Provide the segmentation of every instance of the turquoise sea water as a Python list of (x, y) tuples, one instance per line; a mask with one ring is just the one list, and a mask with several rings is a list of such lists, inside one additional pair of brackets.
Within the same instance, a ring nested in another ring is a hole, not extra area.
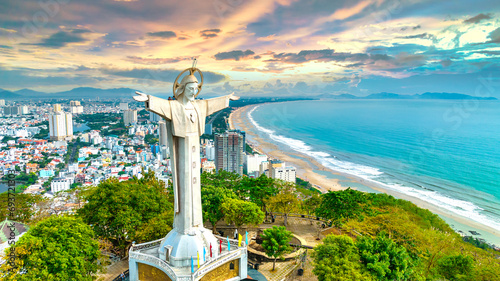
[(413, 196), (500, 231), (500, 101), (453, 101), (431, 100), (422, 101), (404, 100), (335, 100), (333, 101), (308, 101), (264, 104), (256, 107), (249, 112), (250, 119), (258, 129), (258, 134), (287, 149), (307, 154), (331, 169), (383, 184), (388, 188)]

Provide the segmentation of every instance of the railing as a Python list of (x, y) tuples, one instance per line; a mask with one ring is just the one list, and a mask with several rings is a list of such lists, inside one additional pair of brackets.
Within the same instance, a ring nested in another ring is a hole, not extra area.
[(168, 264), (168, 263), (160, 259), (150, 255), (144, 254), (137, 252), (133, 252), (133, 251), (129, 253), (129, 258), (133, 258), (134, 259), (151, 263), (165, 270), (171, 279), (175, 279), (175, 275), (176, 276), (174, 272)]
[(133, 245), (131, 247), (131, 251), (137, 251), (141, 250), (148, 249), (155, 247), (161, 244), (161, 242), (163, 239), (164, 238), (144, 243)]

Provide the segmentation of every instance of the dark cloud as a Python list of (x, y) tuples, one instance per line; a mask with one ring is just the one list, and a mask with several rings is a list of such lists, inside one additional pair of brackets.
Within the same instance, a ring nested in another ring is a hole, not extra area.
[(70, 31), (74, 34), (78, 34), (89, 33), (93, 32), (91, 30), (84, 28), (76, 28), (78, 29), (73, 29)]
[(273, 59), (267, 60), (269, 62), (281, 62), (295, 64), (299, 64), (311, 61), (328, 62), (332, 61), (339, 62), (349, 60), (355, 60), (355, 61), (372, 59), (377, 60), (381, 59), (384, 60), (387, 58), (383, 55), (373, 55), (373, 57), (367, 54), (359, 53), (336, 53), (331, 49), (325, 49), (321, 50), (303, 50), (298, 53), (285, 53), (273, 54)]
[(431, 34), (426, 33), (423, 33), (419, 34), (407, 36), (399, 37), (396, 38), (405, 39), (435, 39), (435, 36)]
[(206, 39), (213, 38), (213, 37), (217, 37), (218, 35), (221, 31), (220, 29), (209, 29), (201, 31), (200, 32), (200, 36)]
[[(65, 46), (70, 43), (78, 43), (87, 41), (89, 40), (84, 38), (79, 34), (82, 34), (81, 29), (77, 29), (75, 33), (75, 30), (68, 32), (64, 31), (60, 31), (56, 33), (53, 34), (47, 38), (43, 39), (41, 43), (33, 44), (36, 45), (51, 48), (60, 48)], [(82, 32), (85, 33), (87, 32)]]
[(58, 73), (61, 70), (57, 70), (52, 72), (42, 69), (20, 68), (15, 68), (7, 69), (1, 66), (0, 67), (0, 85), (7, 88), (12, 88), (27, 87), (51, 86), (58, 85), (76, 85), (95, 84), (101, 78), (97, 78), (90, 75), (80, 74), (75, 75), (73, 72), (70, 76), (65, 76), (64, 74)]
[(481, 13), (477, 15), (466, 20), (464, 20), (464, 23), (469, 24), (474, 24), (478, 23), (483, 20), (491, 19), (491, 15), (489, 14), (485, 14)]
[[(102, 69), (101, 71), (106, 74), (130, 78), (134, 78), (144, 80), (152, 80), (157, 81), (168, 82), (173, 83), (178, 75), (182, 71), (171, 69), (164, 69), (142, 68), (135, 68), (131, 69)], [(227, 79), (227, 77), (221, 74), (215, 72), (205, 71), (203, 73), (204, 79), (204, 83), (209, 84), (217, 83), (223, 81)]]
[(238, 61), (241, 59), (247, 58), (255, 54), (253, 51), (249, 50), (244, 51), (240, 50), (233, 50), (235, 51), (226, 52), (222, 52), (218, 53), (214, 56), (216, 60), (233, 60)]
[(498, 28), (496, 29), (489, 34), (489, 38), (492, 39), (487, 43), (500, 43), (500, 28)]
[(177, 37), (176, 33), (172, 31), (161, 31), (157, 32), (148, 32), (147, 35), (151, 37), (156, 37), (164, 39), (168, 39)]
[(158, 65), (172, 63), (176, 63), (182, 61), (189, 61), (193, 59), (195, 57), (186, 57), (166, 58), (147, 58), (135, 56), (127, 56), (125, 60), (139, 64), (150, 65)]

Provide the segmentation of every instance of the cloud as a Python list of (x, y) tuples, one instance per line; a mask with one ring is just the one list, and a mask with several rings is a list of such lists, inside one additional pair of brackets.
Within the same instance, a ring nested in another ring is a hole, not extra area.
[(491, 15), (489, 14), (485, 14), (481, 13), (477, 15), (466, 20), (464, 20), (464, 23), (469, 24), (475, 24), (481, 22), (483, 20), (491, 19)]
[(89, 31), (84, 31), (81, 29), (75, 29), (69, 32), (63, 31), (56, 32), (47, 38), (42, 39), (42, 42), (34, 44), (32, 45), (36, 45), (51, 48), (60, 48), (65, 46), (71, 43), (78, 43), (88, 41), (90, 40), (84, 38), (79, 34), (91, 32)]
[(168, 39), (177, 37), (176, 33), (172, 31), (161, 31), (157, 32), (148, 32), (147, 35), (151, 37), (156, 37), (164, 39)]
[(216, 60), (233, 60), (238, 61), (241, 59), (247, 58), (255, 54), (253, 51), (249, 50), (244, 51), (240, 50), (233, 50), (235, 51), (225, 52), (221, 52), (214, 55), (216, 56), (214, 56)]
[(185, 57), (165, 58), (145, 58), (137, 56), (127, 56), (125, 60), (128, 61), (139, 64), (150, 65), (158, 65), (172, 63), (176, 63), (182, 61), (189, 61), (196, 57), (183, 56)]
[(420, 33), (422, 34), (410, 35), (411, 36), (398, 37), (396, 38), (407, 39), (435, 39), (435, 36), (431, 34), (425, 33)]
[[(145, 80), (151, 80), (165, 82), (173, 83), (181, 70), (167, 69), (143, 68), (134, 68), (132, 69), (103, 69), (101, 70), (103, 73), (123, 77), (140, 79)], [(215, 72), (205, 71), (203, 73), (204, 79), (204, 83), (208, 84), (212, 84), (220, 82), (227, 80), (226, 76)]]
[(201, 31), (200, 30), (200, 35), (205, 39), (214, 38), (212, 37), (217, 37), (218, 35), (221, 31), (220, 29), (209, 29)]
[(498, 28), (496, 29), (489, 34), (489, 38), (492, 39), (487, 43), (500, 43), (500, 28)]

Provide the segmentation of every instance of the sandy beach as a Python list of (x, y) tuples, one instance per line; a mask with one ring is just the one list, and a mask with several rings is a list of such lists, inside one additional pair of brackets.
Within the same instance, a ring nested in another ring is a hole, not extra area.
[(323, 192), (340, 190), (348, 187), (345, 183), (341, 185), (338, 179), (328, 177), (315, 171), (328, 171), (334, 174), (347, 178), (354, 183), (360, 184), (374, 190), (388, 194), (398, 198), (410, 201), (418, 206), (429, 210), (434, 213), (439, 215), (444, 219), (456, 230), (461, 230), (470, 236), (469, 230), (477, 231), (483, 234), (482, 236), (476, 236), (496, 245), (500, 245), (500, 230), (494, 229), (471, 220), (457, 215), (445, 209), (439, 207), (417, 198), (392, 190), (386, 188), (382, 185), (376, 182), (369, 181), (347, 174), (332, 170), (322, 165), (313, 158), (305, 154), (289, 152), (286, 153), (277, 146), (262, 138), (255, 133), (257, 130), (248, 118), (248, 112), (257, 105), (251, 105), (239, 108), (232, 112), (228, 121), (231, 129), (237, 129), (247, 132), (247, 143), (254, 148), (254, 150), (271, 158), (278, 159), (284, 161), (289, 165), (297, 168), (297, 176), (308, 181)]

